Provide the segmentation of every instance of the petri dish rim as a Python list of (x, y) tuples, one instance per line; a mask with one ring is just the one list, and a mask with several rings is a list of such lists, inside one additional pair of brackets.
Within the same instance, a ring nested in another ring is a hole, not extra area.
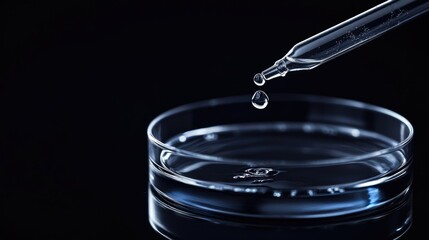
[[(339, 105), (352, 108), (367, 110), (380, 113), (396, 119), (406, 125), (409, 130), (408, 136), (403, 140), (392, 146), (375, 151), (353, 156), (328, 159), (323, 159), (323, 165), (329, 165), (342, 164), (354, 161), (363, 161), (366, 159), (373, 158), (392, 153), (401, 149), (410, 143), (413, 138), (414, 132), (412, 124), (403, 116), (389, 109), (360, 101), (342, 98), (326, 96), (302, 94), (270, 94), (270, 102), (285, 101), (296, 101), (320, 103), (335, 105)], [(238, 159), (208, 155), (178, 148), (170, 145), (156, 138), (152, 132), (157, 123), (165, 119), (181, 112), (219, 106), (229, 104), (250, 103), (251, 95), (240, 95), (199, 101), (182, 105), (163, 112), (153, 119), (149, 124), (147, 130), (148, 139), (154, 144), (164, 150), (170, 151), (179, 156), (198, 158), (206, 161), (225, 162), (236, 163)], [(239, 159), (242, 161), (255, 161), (253, 160)], [(320, 165), (315, 163), (308, 166)]]

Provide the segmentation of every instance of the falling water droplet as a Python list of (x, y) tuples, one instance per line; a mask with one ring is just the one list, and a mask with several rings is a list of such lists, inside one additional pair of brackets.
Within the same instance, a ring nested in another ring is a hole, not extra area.
[(252, 97), (252, 104), (255, 108), (260, 109), (265, 109), (268, 104), (269, 99), (266, 93), (260, 90), (257, 90)]
[(264, 76), (260, 73), (259, 73), (255, 75), (253, 79), (254, 83), (258, 86), (261, 86), (265, 84), (265, 80)]

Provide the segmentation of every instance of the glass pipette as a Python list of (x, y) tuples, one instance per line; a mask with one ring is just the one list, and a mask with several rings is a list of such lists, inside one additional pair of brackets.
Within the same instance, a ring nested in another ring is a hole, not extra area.
[(282, 58), (274, 63), (276, 64), (261, 72), (255, 75), (254, 80), (257, 85), (263, 85), (265, 81), (281, 76), (285, 76), (287, 72), (291, 71), (308, 70), (312, 69), (374, 39), (384, 33), (415, 17), (419, 16), (429, 10), (429, 0), (389, 0), (374, 7), (362, 13), (328, 29), (313, 36), (297, 44)]

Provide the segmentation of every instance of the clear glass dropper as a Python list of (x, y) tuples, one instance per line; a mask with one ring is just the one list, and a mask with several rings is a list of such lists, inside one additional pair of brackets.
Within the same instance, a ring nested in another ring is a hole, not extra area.
[(313, 36), (297, 44), (282, 58), (274, 63), (275, 64), (262, 72), (255, 75), (254, 82), (258, 85), (263, 85), (265, 81), (281, 76), (285, 76), (287, 72), (291, 71), (308, 70), (312, 69), (324, 63), (372, 40), (384, 33), (415, 17), (424, 13), (429, 10), (429, 0), (389, 0), (343, 22)]

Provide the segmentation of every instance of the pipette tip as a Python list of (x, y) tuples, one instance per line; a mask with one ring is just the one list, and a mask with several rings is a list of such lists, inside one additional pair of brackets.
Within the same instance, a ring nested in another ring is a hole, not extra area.
[(285, 76), (288, 71), (286, 64), (283, 60), (278, 60), (274, 65), (268, 68), (261, 73), (262, 78), (266, 81), (270, 80), (274, 78), (282, 76), (282, 77)]

